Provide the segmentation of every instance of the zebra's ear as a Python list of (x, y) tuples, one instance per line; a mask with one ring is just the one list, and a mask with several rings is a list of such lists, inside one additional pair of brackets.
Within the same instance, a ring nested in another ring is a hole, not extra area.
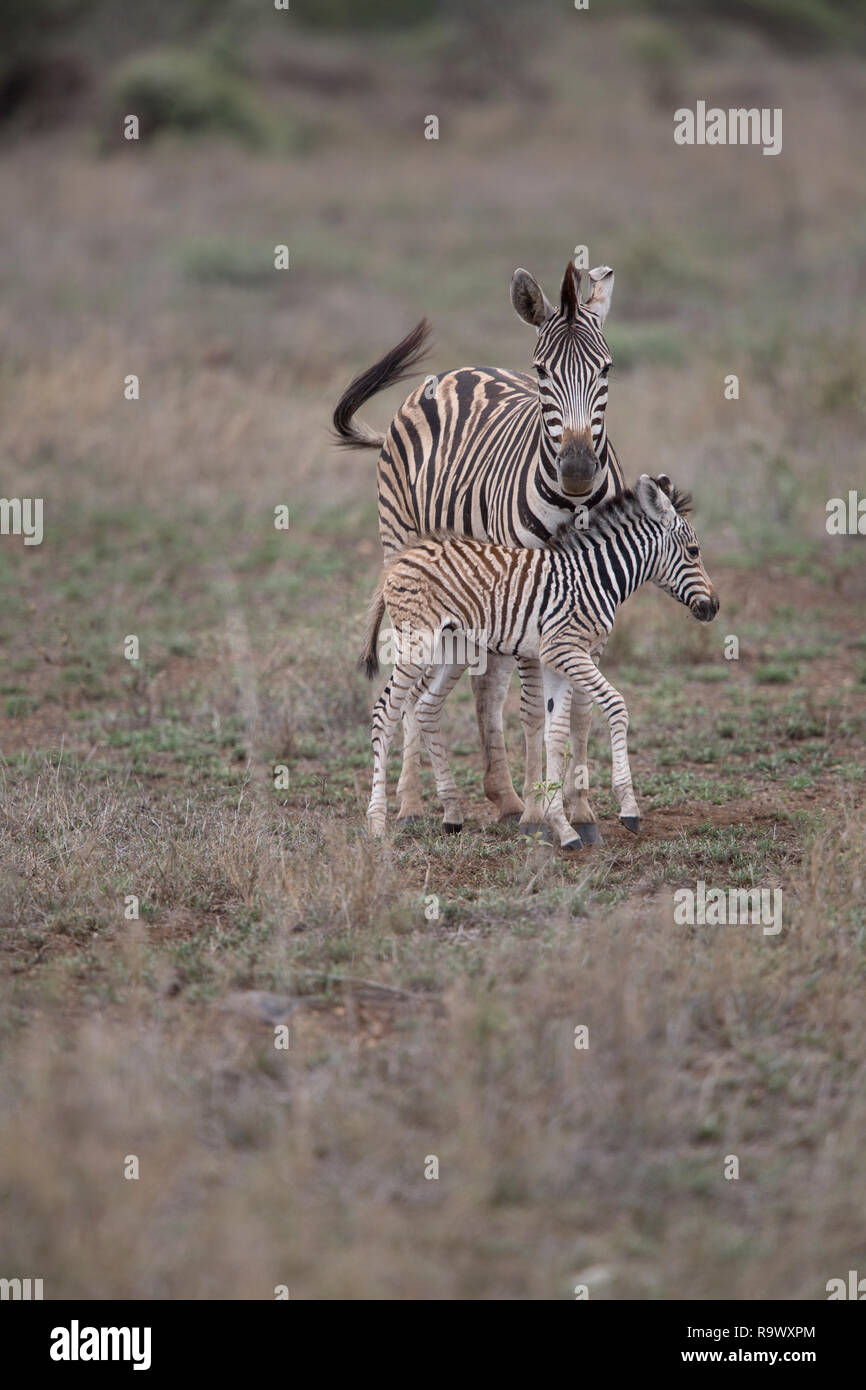
[(513, 274), (511, 284), (511, 302), (519, 317), (529, 324), (541, 328), (554, 311), (535, 278), (523, 268), (517, 268)]
[(614, 272), (610, 267), (602, 266), (587, 271), (592, 286), (590, 295), (582, 308), (595, 315), (602, 327), (610, 308), (614, 282)]
[(653, 520), (660, 523), (668, 530), (676, 522), (676, 512), (669, 499), (658, 482), (647, 474), (642, 474), (637, 484), (636, 490), (636, 496), (642, 510)]
[(569, 323), (573, 323), (580, 306), (580, 299), (582, 271), (574, 266), (570, 260), (565, 269), (561, 290), (560, 312)]

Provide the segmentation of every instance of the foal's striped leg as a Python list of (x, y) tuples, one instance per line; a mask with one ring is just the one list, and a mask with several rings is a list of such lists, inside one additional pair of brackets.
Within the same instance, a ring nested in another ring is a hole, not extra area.
[(571, 737), (573, 761), (568, 773), (569, 786), (566, 793), (567, 815), (585, 844), (598, 843), (601, 838), (587, 795), (588, 781), (588, 736), (594, 700), (582, 687), (575, 686), (572, 699), (571, 724)]
[(520, 717), (524, 735), (525, 751), (525, 776), (523, 790), (524, 810), (520, 823), (525, 832), (531, 834), (540, 829), (545, 817), (544, 809), (539, 799), (538, 785), (543, 781), (543, 766), (545, 722), (542, 675), (542, 668), (537, 661), (527, 658), (517, 660), (521, 684)]
[[(423, 815), (423, 805), (421, 797), (420, 758), (422, 741), (433, 759), (425, 732), (418, 720), (418, 701), (426, 690), (435, 688), (440, 691), (443, 702), (468, 667), (454, 664), (429, 668), (404, 706), (403, 719), (404, 738), (402, 771), (398, 785), (400, 804), (398, 818), (401, 823)], [(446, 808), (445, 824), (452, 828), (458, 828), (462, 823), (462, 813), (453, 824)], [(438, 793), (440, 779), (434, 765)], [(453, 797), (449, 794), (449, 801), (456, 801), (456, 786)]]
[(402, 766), (397, 788), (399, 803), (398, 820), (402, 823), (424, 815), (422, 795), (421, 772), (421, 732), (418, 726), (413, 702), (409, 699), (404, 706), (402, 719), (403, 737)]
[(382, 836), (385, 827), (387, 807), (387, 756), (396, 726), (410, 694), (424, 671), (424, 666), (407, 663), (398, 663), (394, 668), (390, 679), (376, 705), (372, 716), (373, 778), (371, 796), (367, 812), (368, 825), (373, 836)]
[(420, 683), (414, 697), (416, 716), (433, 767), (438, 796), (443, 807), (443, 823), (446, 830), (456, 832), (462, 828), (463, 816), (459, 793), (449, 765), (441, 730), (441, 711), (445, 700), (466, 668), (461, 665), (433, 667)]
[(582, 848), (582, 844), (565, 815), (563, 805), (563, 782), (566, 758), (566, 745), (570, 731), (571, 682), (568, 676), (550, 667), (543, 669), (543, 687), (545, 718), (546, 767), (547, 781), (554, 786), (545, 815), (545, 820), (559, 839), (561, 847), (569, 850)]
[(569, 676), (575, 686), (583, 690), (601, 708), (609, 722), (612, 756), (612, 787), (618, 803), (620, 819), (628, 830), (638, 833), (640, 816), (632, 784), (627, 745), (628, 713), (624, 698), (601, 674), (591, 656), (585, 652), (567, 652), (548, 658), (556, 669)]
[[(568, 774), (570, 785), (566, 790), (566, 809), (568, 817), (586, 845), (602, 841), (587, 795), (588, 783), (588, 737), (594, 700), (580, 687), (575, 687), (572, 699), (571, 724), (571, 739), (573, 762)], [(592, 656), (597, 666), (601, 651)]]

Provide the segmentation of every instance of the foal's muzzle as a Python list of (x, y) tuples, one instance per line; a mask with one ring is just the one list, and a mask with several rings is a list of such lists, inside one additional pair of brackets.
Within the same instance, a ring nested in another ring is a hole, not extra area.
[(713, 591), (712, 596), (695, 600), (691, 606), (693, 614), (702, 622), (709, 622), (713, 620), (718, 613), (720, 605), (717, 595)]

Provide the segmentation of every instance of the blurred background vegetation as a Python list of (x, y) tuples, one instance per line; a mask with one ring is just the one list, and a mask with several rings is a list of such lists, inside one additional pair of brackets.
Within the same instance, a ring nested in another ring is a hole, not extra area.
[[(42, 127), (67, 121), (74, 108), (104, 129), (118, 110), (135, 109), (148, 136), (172, 127), (184, 132), (222, 130), (249, 144), (281, 143), (279, 125), (261, 98), (261, 83), (279, 76), (279, 66), (266, 60), (277, 52), (269, 8), (255, 0), (145, 0), (132, 6), (120, 0), (7, 0), (0, 11), (0, 123)], [(292, 0), (292, 48), (304, 37), (359, 42), (384, 36), (401, 40), (400, 56), (420, 58), (481, 99), (504, 76), (520, 90), (528, 84), (514, 39), (543, 36), (546, 24), (562, 19), (562, 6), (547, 0), (531, 5), (518, 0), (372, 0)], [(593, 22), (635, 20), (634, 51), (659, 99), (666, 101), (675, 86), (676, 72), (694, 51), (722, 48), (730, 31), (755, 34), (783, 52), (800, 55), (838, 50), (866, 52), (866, 7), (861, 0), (733, 0), (720, 6), (715, 0), (609, 0), (593, 9)], [(282, 76), (294, 75), (291, 61)]]

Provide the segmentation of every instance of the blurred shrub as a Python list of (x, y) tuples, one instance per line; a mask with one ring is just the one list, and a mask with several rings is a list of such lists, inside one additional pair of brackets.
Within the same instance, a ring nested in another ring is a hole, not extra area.
[(264, 241), (241, 241), (215, 237), (192, 242), (185, 249), (183, 255), (183, 271), (188, 278), (200, 283), (221, 283), (244, 287), (256, 287), (274, 283), (278, 276), (274, 268), (273, 248)]
[(90, 81), (88, 69), (76, 56), (63, 54), (31, 55), (25, 53), (0, 68), (0, 121), (14, 120), (23, 128), (48, 128), (68, 121), (78, 99), (86, 90)]
[(790, 684), (797, 673), (796, 668), (792, 669), (784, 665), (768, 663), (760, 666), (755, 670), (755, 680), (762, 684)]
[(691, 52), (690, 48), (676, 28), (668, 23), (651, 22), (638, 28), (631, 41), (632, 50), (645, 75), (649, 95), (654, 104), (662, 108), (677, 104), (685, 84)]
[(94, 7), (96, 0), (4, 0), (0, 6), (0, 62), (5, 67), (24, 55), (29, 55), (44, 44), (46, 37), (69, 27), (85, 17)]
[(862, 0), (727, 0), (721, 5), (718, 0), (646, 0), (647, 8), (663, 15), (691, 20), (707, 20), (716, 25), (727, 23), (740, 24), (757, 29), (781, 46), (806, 52), (816, 47), (831, 47), (855, 44), (861, 47), (866, 43), (866, 9)]
[(331, 29), (388, 28), (404, 28), (426, 22), (451, 8), (447, 0), (297, 0), (293, 8), (301, 22), (312, 27)]
[(614, 370), (629, 370), (645, 363), (660, 365), (681, 366), (687, 358), (687, 344), (680, 326), (648, 323), (611, 323), (605, 328), (605, 335), (609, 344), (614, 363)]
[(118, 131), (124, 115), (134, 114), (140, 119), (140, 137), (145, 140), (162, 131), (226, 134), (252, 147), (263, 146), (271, 142), (274, 132), (269, 118), (259, 105), (245, 80), (208, 55), (168, 49), (146, 53), (130, 59), (117, 69), (110, 83), (108, 118), (115, 120)]
[(615, 272), (629, 283), (636, 295), (660, 308), (675, 298), (679, 304), (686, 293), (702, 300), (717, 288), (720, 272), (708, 258), (703, 248), (678, 235), (675, 230), (644, 222), (639, 230), (629, 235), (616, 255)]
[(88, 78), (85, 63), (75, 54), (46, 52), (46, 37), (61, 36), (87, 18), (97, 0), (2, 0), (0, 7), (0, 121), (22, 118), (30, 126), (50, 126), (68, 117), (76, 99), (86, 87)]
[[(866, 42), (866, 8), (862, 0), (723, 0), (641, 0), (617, 0), (609, 5), (609, 13), (622, 15), (640, 10), (683, 21), (707, 21), (715, 27), (741, 24), (760, 30), (780, 46), (807, 52), (817, 45), (827, 47)], [(464, 0), (292, 0), (292, 8), (303, 25), (331, 29), (411, 28), (437, 19), (471, 23), (475, 10), (488, 7), (478, 1), (468, 6)], [(521, 0), (495, 0), (494, 25), (510, 12), (527, 11)], [(651, 65), (665, 67), (678, 60), (672, 49), (666, 54), (657, 49), (645, 59)], [(669, 74), (664, 72), (659, 79), (663, 83)]]
[(825, 413), (834, 414), (844, 410), (866, 413), (866, 349), (859, 337), (851, 333), (835, 334), (819, 333), (811, 336), (809, 346), (810, 378), (814, 383), (817, 408)]

